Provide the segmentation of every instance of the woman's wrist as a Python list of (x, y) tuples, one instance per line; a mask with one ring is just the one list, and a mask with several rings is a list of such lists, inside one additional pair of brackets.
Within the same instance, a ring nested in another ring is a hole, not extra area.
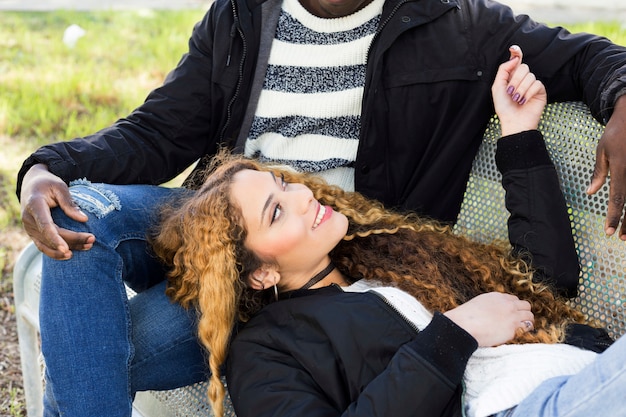
[(520, 120), (500, 120), (501, 128), (501, 136), (508, 136), (520, 133), (527, 131), (538, 130), (538, 122), (531, 122)]

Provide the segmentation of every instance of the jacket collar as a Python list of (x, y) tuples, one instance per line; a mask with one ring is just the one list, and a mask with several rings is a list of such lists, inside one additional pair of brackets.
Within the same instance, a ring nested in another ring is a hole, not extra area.
[(313, 289), (300, 290), (296, 290), (284, 292), (279, 294), (279, 300), (283, 300), (313, 295), (319, 295), (336, 294), (344, 291), (339, 286), (335, 284), (331, 284), (331, 285), (319, 288)]

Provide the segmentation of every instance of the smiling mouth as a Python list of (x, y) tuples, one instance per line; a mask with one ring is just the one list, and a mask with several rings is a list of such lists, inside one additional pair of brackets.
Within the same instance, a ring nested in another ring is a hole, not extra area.
[(316, 229), (322, 221), (326, 212), (326, 207), (322, 205), (319, 205), (319, 209), (313, 225), (312, 228), (312, 229)]

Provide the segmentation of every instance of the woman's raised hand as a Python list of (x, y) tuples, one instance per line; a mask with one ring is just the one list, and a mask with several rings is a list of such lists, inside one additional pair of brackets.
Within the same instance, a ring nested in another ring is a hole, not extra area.
[(547, 97), (545, 88), (541, 81), (537, 80), (527, 65), (522, 63), (523, 54), (520, 48), (515, 45), (509, 48), (511, 56), (510, 60), (500, 65), (492, 87), (492, 94), (496, 113), (500, 119), (502, 130), (502, 136), (510, 135), (527, 130), (537, 129), (540, 118), (547, 101)]

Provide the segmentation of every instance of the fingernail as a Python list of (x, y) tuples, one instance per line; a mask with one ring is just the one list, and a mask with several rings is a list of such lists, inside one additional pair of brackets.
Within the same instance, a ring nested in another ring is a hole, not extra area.
[(514, 92), (514, 88), (513, 86), (509, 86), (506, 91), (507, 91), (507, 94), (510, 95)]
[(517, 93), (513, 96), (513, 100), (517, 102), (519, 99), (520, 97), (520, 95), (521, 94)]
[(521, 106), (522, 105), (526, 102), (526, 98), (524, 97), (518, 102)]

